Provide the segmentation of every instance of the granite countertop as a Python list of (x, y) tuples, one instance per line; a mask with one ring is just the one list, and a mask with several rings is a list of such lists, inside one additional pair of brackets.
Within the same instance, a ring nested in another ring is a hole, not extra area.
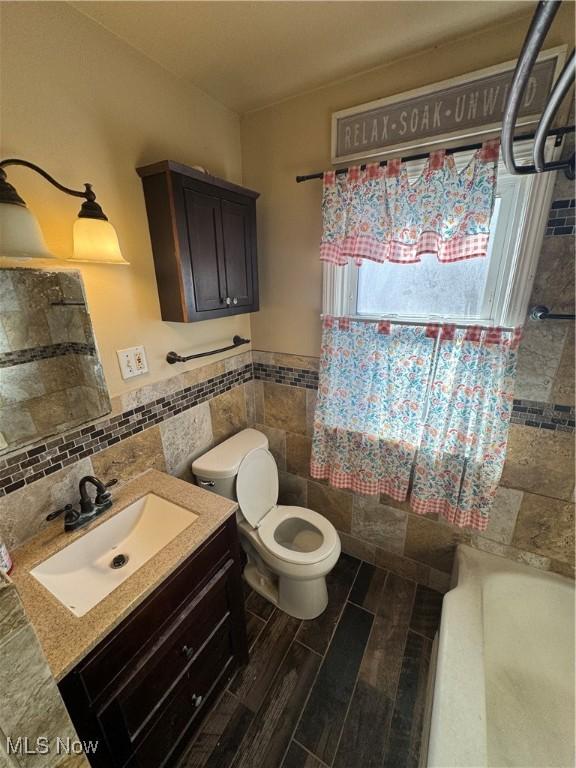
[[(14, 568), (10, 577), (17, 589), (28, 616), (35, 629), (53, 675), (58, 682), (226, 520), (236, 512), (236, 503), (156, 470), (148, 470), (136, 478), (119, 487), (113, 495), (114, 501), (112, 508), (86, 527), (73, 533), (64, 533), (62, 517), (58, 519), (42, 532), (13, 551)], [(98, 604), (82, 617), (76, 617), (30, 574), (31, 569), (148, 493), (152, 493), (181, 506), (198, 515), (197, 519)]]

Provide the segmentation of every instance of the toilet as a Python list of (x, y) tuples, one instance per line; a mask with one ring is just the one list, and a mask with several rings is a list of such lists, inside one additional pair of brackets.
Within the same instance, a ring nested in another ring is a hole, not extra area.
[(247, 582), (254, 590), (288, 614), (299, 619), (312, 619), (321, 614), (327, 606), (326, 576), (336, 564), (341, 551), (340, 539), (334, 526), (319, 513), (303, 507), (278, 505), (278, 471), (274, 457), (270, 454), (267, 436), (254, 429), (244, 429), (194, 461), (191, 467), (196, 483), (201, 487), (237, 501), (239, 506), (237, 517), (241, 543), (248, 559), (243, 573)]

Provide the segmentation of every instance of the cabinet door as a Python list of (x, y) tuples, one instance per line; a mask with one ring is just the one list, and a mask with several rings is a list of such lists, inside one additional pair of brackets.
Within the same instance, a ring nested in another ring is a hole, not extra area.
[(225, 308), (226, 287), (225, 282), (224, 251), (222, 240), (222, 227), (220, 202), (219, 198), (188, 189), (184, 191), (193, 285), (195, 310), (199, 312)]
[(231, 299), (231, 308), (252, 305), (254, 298), (253, 259), (254, 236), (253, 227), (254, 209), (252, 205), (239, 203), (224, 199), (221, 204), (222, 218), (223, 250), (225, 267), (227, 296)]

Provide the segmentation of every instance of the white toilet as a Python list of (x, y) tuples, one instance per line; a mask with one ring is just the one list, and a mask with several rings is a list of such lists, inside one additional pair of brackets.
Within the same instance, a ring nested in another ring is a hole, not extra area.
[(279, 484), (277, 466), (268, 448), (268, 441), (265, 435), (255, 429), (245, 429), (206, 453), (193, 462), (192, 471), (199, 486), (239, 502), (238, 520), (241, 542), (248, 559), (244, 572), (245, 579), (254, 590), (290, 615), (300, 619), (312, 619), (321, 614), (327, 606), (326, 576), (335, 565), (341, 552), (340, 539), (334, 526), (319, 513), (303, 507), (277, 505)]

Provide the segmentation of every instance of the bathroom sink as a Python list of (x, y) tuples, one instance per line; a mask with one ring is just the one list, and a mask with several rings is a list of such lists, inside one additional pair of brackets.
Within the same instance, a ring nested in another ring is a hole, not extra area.
[(33, 576), (76, 616), (83, 616), (121, 584), (193, 522), (197, 519), (197, 515), (154, 494), (150, 493), (127, 507), (108, 520), (84, 535), (30, 571)]

